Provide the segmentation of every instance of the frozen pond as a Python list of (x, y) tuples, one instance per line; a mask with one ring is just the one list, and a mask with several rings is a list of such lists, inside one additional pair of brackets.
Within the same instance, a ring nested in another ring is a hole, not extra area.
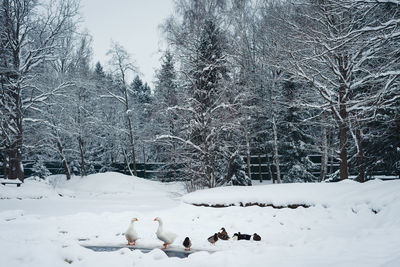
[[(169, 257), (187, 258), (190, 254), (200, 251), (185, 251), (169, 250), (163, 250), (163, 252)], [(109, 252), (119, 250), (125, 247), (117, 246), (86, 246), (86, 245), (82, 247), (84, 247), (92, 250), (98, 252)], [(144, 248), (126, 247), (132, 250), (139, 250), (144, 253), (148, 253), (152, 251), (154, 248)]]

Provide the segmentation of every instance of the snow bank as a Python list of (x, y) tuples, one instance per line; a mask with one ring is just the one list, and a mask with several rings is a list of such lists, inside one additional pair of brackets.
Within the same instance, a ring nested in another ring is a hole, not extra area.
[(108, 172), (104, 173), (101, 173), (89, 175), (85, 177), (74, 176), (70, 181), (56, 177), (54, 178), (50, 177), (50, 181), (58, 192), (67, 194), (71, 194), (71, 193), (89, 196), (96, 198), (100, 197), (105, 198), (109, 197), (113, 198), (118, 197), (136, 197), (134, 198), (157, 196), (159, 197), (168, 195), (170, 191), (175, 191), (181, 187), (183, 191), (183, 185), (176, 183), (163, 183), (156, 181), (147, 180), (142, 178), (122, 174), (115, 172)]
[(390, 203), (395, 201), (400, 202), (400, 181), (385, 181), (375, 180), (364, 183), (360, 183), (348, 180), (336, 183), (305, 183), (279, 184), (250, 187), (224, 187), (202, 190), (188, 194), (183, 197), (183, 202), (194, 205), (225, 206), (241, 206), (256, 203), (267, 206), (286, 207), (293, 205), (299, 205), (312, 206), (321, 205), (325, 207), (337, 206), (346, 207), (350, 206), (355, 207), (361, 204), (368, 204), (372, 210), (378, 211)]
[(28, 214), (39, 214), (48, 216), (65, 215), (73, 214), (78, 212), (82, 213), (93, 212), (101, 213), (104, 212), (124, 212), (134, 209), (139, 211), (159, 209), (161, 205), (164, 207), (173, 207), (180, 203), (180, 197), (184, 192), (184, 187), (182, 183), (163, 183), (112, 172), (108, 172), (81, 177), (77, 176), (73, 177), (68, 182), (63, 175), (51, 176), (45, 180), (28, 178), (18, 189), (15, 185), (0, 186), (0, 200), (8, 200), (6, 201), (0, 201), (0, 210), (13, 209), (21, 210)]
[(135, 197), (163, 196), (168, 195), (170, 191), (175, 191), (179, 188), (183, 193), (183, 185), (176, 183), (164, 183), (158, 182), (114, 172), (109, 172), (105, 173), (93, 174), (85, 177), (73, 176), (70, 180), (66, 180), (65, 176), (61, 175), (53, 175), (44, 180), (36, 178), (27, 178), (23, 184), (18, 188), (16, 185), (12, 184), (0, 187), (0, 199), (30, 199), (57, 198), (65, 196), (72, 197), (76, 197), (89, 196), (93, 198), (99, 197), (103, 198), (109, 196), (113, 198), (117, 197)]
[(58, 197), (59, 195), (57, 193), (49, 183), (48, 181), (39, 179), (31, 178), (30, 180), (29, 178), (24, 180), (26, 181), (19, 187), (13, 184), (8, 184), (4, 186), (0, 184), (0, 199), (37, 199), (53, 197)]

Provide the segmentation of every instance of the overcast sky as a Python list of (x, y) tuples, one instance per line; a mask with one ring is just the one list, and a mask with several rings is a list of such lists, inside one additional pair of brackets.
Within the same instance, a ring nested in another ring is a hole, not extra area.
[(104, 66), (107, 62), (107, 58), (106, 53), (110, 46), (111, 40), (119, 42), (129, 52), (141, 71), (143, 80), (147, 81), (151, 86), (154, 79), (154, 70), (160, 66), (159, 60), (162, 54), (158, 53), (159, 49), (165, 48), (165, 43), (162, 42), (161, 34), (158, 25), (173, 12), (173, 0), (81, 0), (83, 20), (83, 28), (87, 28), (93, 39), (94, 54), (93, 57), (94, 62), (100, 61)]

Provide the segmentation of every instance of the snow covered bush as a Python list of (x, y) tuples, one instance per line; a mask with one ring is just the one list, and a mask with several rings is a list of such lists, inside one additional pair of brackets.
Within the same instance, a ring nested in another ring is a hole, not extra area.
[(232, 162), (228, 163), (227, 169), (226, 171), (224, 167), (223, 169), (219, 170), (219, 177), (221, 177), (218, 182), (218, 186), (231, 185), (247, 186), (252, 184), (251, 180), (247, 174), (246, 169), (246, 165), (242, 157), (238, 155), (237, 155), (230, 161)]
[(283, 180), (283, 182), (287, 183), (302, 182), (312, 182), (316, 181), (316, 177), (305, 168), (304, 165), (297, 165), (297, 164), (292, 166), (288, 173), (284, 175)]
[(39, 177), (43, 179), (44, 178), (51, 175), (51, 173), (47, 168), (42, 160), (39, 160), (35, 162), (32, 169), (33, 172), (32, 175), (35, 176)]

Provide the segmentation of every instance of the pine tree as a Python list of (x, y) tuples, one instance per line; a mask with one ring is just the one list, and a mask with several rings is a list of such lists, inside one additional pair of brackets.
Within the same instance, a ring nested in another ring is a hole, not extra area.
[(155, 148), (156, 160), (162, 163), (160, 169), (161, 173), (165, 173), (162, 178), (171, 178), (175, 180), (184, 178), (184, 173), (180, 164), (180, 147), (178, 141), (174, 139), (157, 139), (157, 136), (179, 136), (181, 130), (181, 126), (179, 123), (179, 118), (180, 112), (177, 108), (178, 100), (178, 95), (177, 80), (173, 56), (170, 51), (166, 51), (162, 59), (161, 67), (156, 76), (157, 78), (155, 85), (154, 100), (152, 121), (153, 125), (153, 134), (155, 139), (156, 137)]
[(99, 96), (98, 101), (99, 101), (96, 119), (99, 132), (99, 139), (98, 141), (99, 145), (97, 155), (97, 160), (100, 161), (101, 167), (100, 171), (114, 171), (114, 164), (120, 160), (120, 150), (119, 145), (121, 141), (119, 135), (120, 131), (118, 130), (124, 128), (121, 117), (117, 114), (123, 110), (119, 105), (115, 105), (114, 99), (109, 97), (108, 92), (109, 89), (115, 86), (111, 76), (105, 72), (100, 62), (96, 62), (95, 69), (93, 74), (93, 78), (96, 89), (95, 90), (95, 94)]
[(151, 111), (152, 99), (151, 90), (147, 83), (143, 83), (140, 77), (137, 75), (132, 82), (130, 86), (130, 89), (132, 93), (133, 107), (133, 111), (132, 109), (134, 127), (136, 135), (135, 142), (137, 143), (138, 151), (139, 159), (140, 157), (143, 164), (143, 177), (146, 178), (146, 163), (150, 155), (151, 147), (151, 139), (150, 134), (152, 125), (150, 120), (151, 116)]
[(282, 83), (283, 99), (282, 100), (287, 106), (282, 113), (279, 124), (279, 132), (281, 136), (280, 142), (281, 160), (284, 182), (312, 182), (316, 180), (316, 177), (311, 173), (312, 163), (308, 158), (311, 153), (311, 148), (314, 138), (309, 133), (309, 126), (302, 122), (305, 118), (310, 117), (307, 111), (299, 107), (296, 98), (300, 97), (299, 93), (300, 91), (303, 95), (306, 90), (305, 86), (300, 83), (296, 83), (289, 79)]

